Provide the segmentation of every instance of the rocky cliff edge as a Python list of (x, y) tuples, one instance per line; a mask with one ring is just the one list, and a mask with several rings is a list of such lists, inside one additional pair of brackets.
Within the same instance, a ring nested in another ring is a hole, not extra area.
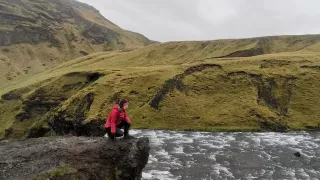
[(135, 180), (141, 178), (142, 170), (148, 162), (149, 150), (149, 140), (146, 138), (123, 140), (111, 142), (104, 138), (74, 137), (52, 137), (48, 138), (42, 138), (11, 141), (0, 141), (0, 179), (12, 180), (19, 179), (95, 179), (119, 179), (123, 180), (130, 179)]

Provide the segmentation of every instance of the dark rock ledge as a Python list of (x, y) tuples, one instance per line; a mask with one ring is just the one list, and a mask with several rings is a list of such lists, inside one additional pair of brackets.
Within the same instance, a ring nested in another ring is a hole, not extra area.
[(133, 180), (140, 179), (142, 174), (142, 170), (148, 162), (149, 150), (149, 140), (146, 138), (124, 140), (122, 139), (115, 142), (111, 142), (106, 139), (101, 137), (97, 138), (81, 137), (51, 137), (47, 138), (28, 139), (13, 141), (0, 141), (0, 179), (12, 180), (23, 179), (93, 179), (110, 179)]

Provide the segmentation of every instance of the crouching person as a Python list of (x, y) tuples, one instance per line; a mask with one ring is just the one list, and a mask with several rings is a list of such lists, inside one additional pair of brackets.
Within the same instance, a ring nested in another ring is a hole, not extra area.
[[(122, 99), (118, 104), (114, 106), (106, 122), (105, 127), (107, 131), (108, 136), (111, 140), (115, 140), (115, 137), (119, 137), (124, 136), (125, 139), (129, 138), (129, 130), (131, 121), (127, 115), (126, 113), (126, 109), (127, 109), (129, 104), (127, 100)], [(121, 131), (122, 127), (124, 130), (124, 132)]]

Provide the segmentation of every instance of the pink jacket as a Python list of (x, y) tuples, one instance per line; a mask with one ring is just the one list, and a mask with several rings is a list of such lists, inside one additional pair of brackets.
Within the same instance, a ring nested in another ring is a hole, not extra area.
[(123, 119), (128, 123), (129, 123), (130, 125), (131, 121), (127, 115), (125, 111), (126, 110), (120, 111), (120, 110), (118, 105), (114, 105), (112, 110), (109, 116), (106, 121), (105, 126), (107, 128), (111, 127), (111, 133), (113, 133), (113, 135), (116, 131), (116, 126), (120, 124), (121, 123)]

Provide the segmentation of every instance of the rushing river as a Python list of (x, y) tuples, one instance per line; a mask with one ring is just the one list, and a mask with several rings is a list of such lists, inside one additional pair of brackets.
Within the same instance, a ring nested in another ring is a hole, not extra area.
[[(320, 179), (320, 132), (314, 132), (266, 133), (220, 133), (198, 132), (159, 131), (149, 130), (131, 130), (129, 133), (136, 137), (149, 137), (151, 147), (148, 165), (144, 168), (143, 177), (144, 180), (175, 180), (234, 179), (315, 179)], [(294, 156), (295, 152), (301, 152), (301, 157)]]

